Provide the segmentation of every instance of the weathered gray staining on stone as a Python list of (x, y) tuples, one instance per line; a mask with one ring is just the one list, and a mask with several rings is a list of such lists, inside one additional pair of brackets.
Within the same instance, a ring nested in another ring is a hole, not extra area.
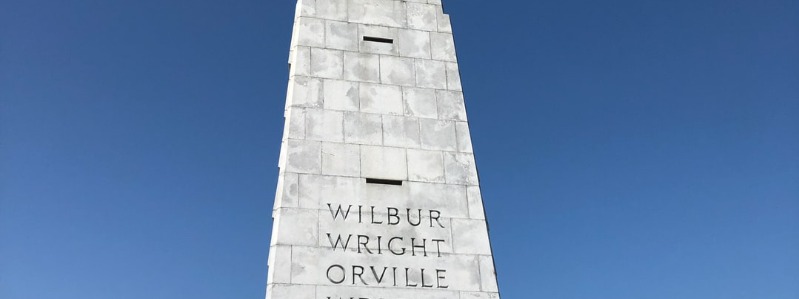
[(324, 40), (326, 48), (350, 51), (358, 51), (358, 41), (356, 38), (358, 28), (356, 24), (329, 20), (324, 22), (326, 23)]
[[(403, 298), (426, 299), (456, 298), (463, 299), (499, 299), (498, 289), (477, 174), (450, 19), (443, 11), (440, 0), (298, 0), (289, 59), (289, 76), (285, 109), (285, 125), (279, 161), (279, 176), (273, 212), (274, 222), (269, 257), (267, 299), (399, 299)], [(371, 184), (366, 181), (388, 182), (392, 184)]]
[(382, 120), (380, 115), (354, 112), (350, 113), (344, 112), (344, 142), (347, 143), (369, 145), (380, 145), (383, 143), (382, 138)]
[(379, 55), (362, 53), (344, 52), (343, 57), (344, 64), (343, 79), (351, 81), (376, 83), (380, 82), (379, 61)]
[(321, 173), (321, 143), (312, 141), (300, 140), (287, 140), (286, 144), (285, 144), (287, 155), (286, 171), (301, 173)]
[(413, 30), (398, 30), (398, 45), (400, 56), (425, 59), (431, 59), (431, 53), (430, 36), (428, 32)]
[(323, 87), (324, 90), (323, 95), (324, 109), (332, 110), (355, 111), (359, 111), (360, 102), (359, 91), (359, 84), (355, 82), (340, 80), (335, 80), (330, 79), (324, 80)]
[(423, 149), (436, 150), (449, 152), (457, 150), (457, 146), (455, 126), (453, 121), (424, 119), (420, 119), (421, 131), (421, 141)]
[[(410, 117), (406, 117), (390, 115), (385, 115), (382, 118), (383, 140), (384, 146), (407, 148), (418, 148), (420, 145), (420, 132), (418, 119)], [(409, 165), (411, 163), (409, 159)]]
[(380, 59), (380, 74), (381, 82), (387, 84), (394, 85), (409, 86), (413, 87), (415, 84), (414, 61), (412, 58), (408, 58), (388, 56), (382, 56)]
[(402, 92), (399, 86), (376, 84), (370, 84), (362, 83), (360, 88), (361, 110), (363, 112), (381, 114), (387, 114), (400, 115), (403, 113)]
[(415, 60), (416, 76), (416, 85), (420, 87), (436, 89), (445, 89), (447, 86), (446, 69), (446, 65), (444, 62), (432, 60)]
[(318, 108), (322, 106), (322, 94), (321, 92), (322, 80), (318, 78), (299, 76), (294, 76), (290, 82), (289, 93), (289, 98), (291, 102), (291, 106), (300, 107)]

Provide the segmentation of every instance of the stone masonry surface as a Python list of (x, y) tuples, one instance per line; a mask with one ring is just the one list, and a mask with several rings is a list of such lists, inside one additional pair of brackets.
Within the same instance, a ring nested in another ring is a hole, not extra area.
[(470, 135), (450, 20), (439, 0), (298, 0), (290, 52), (290, 71), (285, 110), (285, 125), (279, 162), (280, 171), (273, 213), (273, 223), (266, 299), (500, 299)]

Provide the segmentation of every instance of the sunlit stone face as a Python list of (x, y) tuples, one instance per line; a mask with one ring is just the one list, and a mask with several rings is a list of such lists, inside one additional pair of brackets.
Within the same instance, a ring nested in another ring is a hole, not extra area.
[(290, 58), (290, 76), (285, 114), (286, 118), (280, 161), (280, 173), (273, 214), (274, 222), (269, 260), (267, 299), (499, 299), (496, 278), (475, 163), (449, 16), (444, 14), (440, 0), (298, 0)]

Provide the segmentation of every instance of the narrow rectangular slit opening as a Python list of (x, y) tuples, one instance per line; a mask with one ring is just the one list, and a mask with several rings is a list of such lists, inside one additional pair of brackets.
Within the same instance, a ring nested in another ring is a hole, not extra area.
[(366, 178), (366, 183), (369, 184), (378, 184), (387, 185), (402, 186), (403, 182), (400, 180), (377, 179), (371, 178)]
[(377, 37), (365, 36), (363, 38), (364, 41), (372, 42), (385, 43), (389, 44), (393, 44), (393, 39), (381, 38)]

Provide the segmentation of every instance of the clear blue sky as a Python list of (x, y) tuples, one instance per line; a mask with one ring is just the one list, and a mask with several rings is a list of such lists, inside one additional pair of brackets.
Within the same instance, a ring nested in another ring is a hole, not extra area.
[[(516, 1), (444, 0), (453, 20), (476, 153), (504, 299), (799, 299), (799, 2), (794, 0), (588, 0)], [(86, 299), (263, 298), (268, 248), (287, 73), (287, 59), (294, 0), (77, 0), (0, 0), (0, 299)]]

